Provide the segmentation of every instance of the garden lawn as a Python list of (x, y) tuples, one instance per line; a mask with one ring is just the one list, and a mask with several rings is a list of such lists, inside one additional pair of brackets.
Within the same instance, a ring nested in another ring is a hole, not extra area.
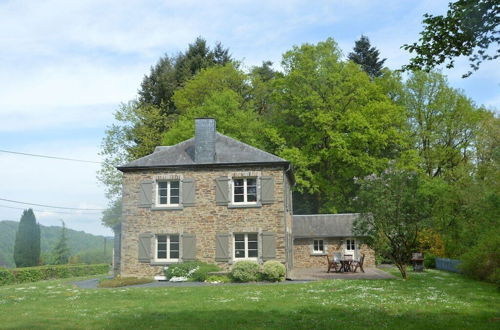
[(106, 289), (79, 289), (68, 283), (68, 279), (23, 284), (0, 287), (0, 328), (152, 328), (163, 327), (184, 329), (189, 328), (308, 328), (312, 329), (341, 327), (349, 329), (363, 328), (426, 329), (487, 329), (500, 328), (500, 294), (496, 286), (467, 279), (459, 275), (433, 270), (420, 274), (410, 273), (411, 280), (332, 280), (302, 284), (232, 285), (193, 287), (124, 288)]

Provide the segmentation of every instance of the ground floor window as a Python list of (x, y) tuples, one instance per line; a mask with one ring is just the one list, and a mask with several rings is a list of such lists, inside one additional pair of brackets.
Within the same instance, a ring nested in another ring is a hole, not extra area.
[(325, 252), (324, 245), (324, 241), (321, 239), (314, 239), (313, 242), (313, 253), (318, 254), (326, 253)]
[(258, 237), (257, 233), (243, 233), (239, 234), (234, 234), (234, 259), (257, 259), (258, 255)]
[(179, 235), (156, 235), (156, 261), (178, 261), (179, 257)]

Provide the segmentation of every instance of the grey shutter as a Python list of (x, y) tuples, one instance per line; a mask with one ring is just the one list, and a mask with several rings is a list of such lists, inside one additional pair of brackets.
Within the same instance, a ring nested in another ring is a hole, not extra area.
[(219, 205), (228, 205), (230, 199), (229, 198), (229, 178), (227, 177), (219, 177), (215, 179), (216, 187), (216, 204)]
[(229, 240), (231, 236), (230, 234), (217, 234), (216, 237), (216, 254), (215, 259), (216, 261), (225, 262), (229, 261), (230, 257), (229, 250)]
[(260, 178), (261, 182), (261, 203), (264, 204), (270, 204), (274, 203), (274, 178), (272, 177), (262, 177)]
[(263, 232), (262, 235), (262, 260), (264, 261), (274, 259), (276, 258), (276, 234), (271, 232)]
[(152, 205), (152, 203), (153, 181), (147, 180), (149, 181), (145, 181), (141, 182), (140, 186), (139, 195), (139, 207), (144, 208), (150, 208)]
[(196, 236), (193, 234), (183, 234), (182, 237), (182, 260), (185, 261), (191, 261), (196, 260)]
[(195, 179), (186, 178), (182, 180), (182, 202), (183, 206), (194, 206), (195, 204)]
[(139, 235), (138, 248), (138, 261), (142, 263), (146, 263), (145, 262), (149, 263), (151, 261), (152, 257), (151, 244), (152, 246), (152, 239), (154, 235), (150, 233), (144, 233)]

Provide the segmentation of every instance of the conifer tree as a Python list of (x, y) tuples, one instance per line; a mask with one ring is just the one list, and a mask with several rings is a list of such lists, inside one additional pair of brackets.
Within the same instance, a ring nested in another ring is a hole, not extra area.
[(70, 255), (70, 251), (68, 246), (67, 243), (66, 230), (64, 221), (62, 221), (62, 229), (60, 238), (53, 251), (54, 261), (55, 264), (67, 264), (69, 260)]
[(24, 210), (21, 218), (16, 236), (14, 250), (14, 260), (17, 267), (29, 267), (38, 265), (40, 260), (40, 228), (36, 221), (36, 219), (32, 209)]
[(372, 79), (378, 77), (382, 74), (381, 70), (386, 59), (379, 59), (380, 52), (374, 47), (371, 47), (368, 37), (362, 35), (360, 39), (355, 42), (355, 46), (352, 51), (347, 58), (360, 65), (363, 69)]

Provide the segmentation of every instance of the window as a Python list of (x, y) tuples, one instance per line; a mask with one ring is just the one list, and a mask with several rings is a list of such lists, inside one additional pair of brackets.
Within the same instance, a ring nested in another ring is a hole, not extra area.
[(250, 233), (246, 234), (234, 234), (234, 259), (257, 259), (258, 255), (258, 237), (257, 233)]
[(314, 239), (313, 242), (313, 253), (317, 254), (321, 254), (325, 252), (324, 245), (324, 241), (321, 239)]
[(234, 178), (233, 181), (233, 203), (257, 203), (257, 178)]
[(355, 251), (355, 240), (353, 239), (347, 239), (346, 242), (346, 251)]
[(157, 184), (157, 205), (164, 206), (178, 206), (180, 201), (179, 199), (180, 193), (180, 181), (158, 181)]
[(179, 258), (179, 235), (156, 235), (156, 250), (155, 259), (158, 261), (177, 261)]

